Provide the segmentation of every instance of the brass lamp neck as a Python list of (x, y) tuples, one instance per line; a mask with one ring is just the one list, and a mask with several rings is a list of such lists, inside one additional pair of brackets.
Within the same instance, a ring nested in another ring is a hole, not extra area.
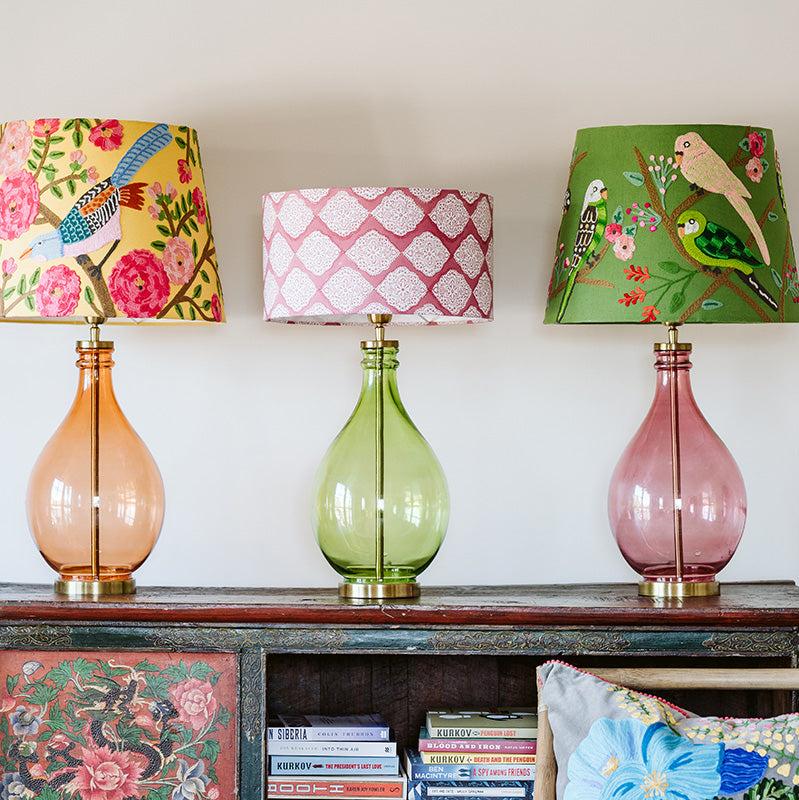
[(679, 342), (679, 331), (680, 323), (669, 323), (667, 327), (668, 337), (668, 341), (655, 343), (654, 348), (655, 352), (691, 352), (692, 348), (692, 344), (687, 342)]
[(385, 340), (385, 327), (392, 319), (392, 314), (369, 314), (369, 320), (374, 326), (374, 339), (361, 341), (361, 349), (375, 349), (394, 348), (398, 347), (398, 340)]
[(80, 340), (76, 343), (78, 348), (96, 350), (108, 350), (113, 349), (113, 342), (100, 340), (100, 326), (106, 322), (106, 318), (102, 317), (85, 317), (86, 321), (89, 326), (89, 339), (85, 340)]

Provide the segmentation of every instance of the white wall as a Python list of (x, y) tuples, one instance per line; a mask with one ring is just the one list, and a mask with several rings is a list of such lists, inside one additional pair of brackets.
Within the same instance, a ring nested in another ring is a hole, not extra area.
[[(265, 191), (312, 185), (462, 185), (495, 194), (496, 322), (487, 326), (402, 330), (400, 388), (411, 415), (437, 451), (450, 480), (453, 512), (447, 542), (424, 578), (426, 584), (603, 581), (632, 579), (611, 538), (605, 515), (605, 495), (612, 466), (648, 408), (654, 379), (650, 346), (659, 332), (653, 327), (544, 327), (541, 321), (566, 169), (577, 126), (643, 122), (751, 122), (775, 128), (794, 223), (799, 227), (799, 72), (795, 55), (799, 5), (793, 0), (715, 0), (693, 3), (388, 0), (140, 0), (132, 1), (2, 3), (3, 68), (0, 119), (82, 115), (186, 122), (199, 130), (229, 320), (227, 326), (112, 330), (117, 344), (116, 386), (122, 406), (161, 464), (169, 505), (160, 543), (139, 574), (140, 583), (240, 585), (335, 585), (335, 578), (317, 550), (308, 521), (309, 489), (316, 464), (351, 410), (359, 387), (359, 330), (269, 325), (261, 321), (260, 195)], [(737, 458), (747, 481), (750, 505), (747, 534), (725, 578), (794, 578), (799, 570), (799, 517), (796, 510), (799, 376), (796, 357), (799, 330), (777, 326), (696, 327), (686, 333), (695, 345), (694, 387), (701, 406)], [(52, 578), (27, 533), (23, 500), (29, 469), (70, 403), (76, 382), (73, 347), (76, 331), (66, 326), (0, 326), (2, 357), (0, 504), (0, 580), (47, 581)]]

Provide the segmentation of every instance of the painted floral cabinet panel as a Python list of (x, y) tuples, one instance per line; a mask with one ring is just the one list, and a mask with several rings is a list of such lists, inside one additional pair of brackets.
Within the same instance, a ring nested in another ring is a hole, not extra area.
[(203, 653), (9, 651), (0, 651), (0, 800), (226, 800), (237, 797), (237, 723), (238, 667), (236, 654)]

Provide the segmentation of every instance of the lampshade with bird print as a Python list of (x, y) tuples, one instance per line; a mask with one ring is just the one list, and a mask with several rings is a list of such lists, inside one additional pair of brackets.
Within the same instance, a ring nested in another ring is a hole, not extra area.
[(799, 284), (778, 157), (772, 131), (759, 125), (678, 124), (589, 128), (578, 131), (571, 160), (545, 314), (546, 323), (662, 323), (668, 327), (668, 341), (655, 344), (656, 389), (652, 406), (617, 463), (607, 495), (610, 526), (625, 561), (641, 575), (640, 594), (660, 598), (681, 598), (719, 593), (717, 575), (733, 557), (743, 533), (747, 511), (745, 484), (735, 460), (698, 407), (690, 383), (690, 344), (679, 340), (679, 327), (685, 323), (799, 322)]
[(432, 449), (408, 416), (397, 387), (398, 341), (385, 339), (386, 324), (431, 325), (489, 321), (493, 316), (493, 198), (481, 192), (452, 189), (386, 186), (309, 189), (270, 193), (263, 197), (264, 313), (268, 321), (327, 325), (374, 324), (374, 337), (361, 343), (363, 375), (362, 390), (351, 417), (329, 448), (317, 473), (312, 525), (325, 559), (344, 578), (338, 590), (343, 598), (365, 600), (411, 597), (419, 595), (418, 575), (432, 562), (445, 536), (449, 518), (449, 493), (442, 468)]
[(727, 323), (799, 321), (799, 286), (778, 157), (772, 130), (756, 125), (680, 124), (600, 127), (578, 130), (572, 156), (545, 315), (546, 323), (698, 322)]
[(153, 321), (222, 322), (225, 315), (196, 131), (186, 126), (114, 119), (44, 118), (0, 124), (0, 320), (84, 322), (90, 326), (90, 338), (77, 341), (78, 391), (66, 418), (47, 442), (32, 471), (27, 490), (28, 522), (40, 553), (57, 574), (56, 592), (78, 597), (131, 593), (135, 588), (134, 571), (146, 560), (159, 537), (165, 510), (164, 485), (153, 456), (120, 409), (111, 383), (113, 342), (101, 340), (100, 325), (112, 321)]
[(89, 317), (107, 320), (172, 320), (219, 322), (223, 320), (222, 294), (196, 131), (184, 126), (112, 119), (45, 119), (11, 121), (0, 125), (0, 319), (39, 319), (73, 321)]

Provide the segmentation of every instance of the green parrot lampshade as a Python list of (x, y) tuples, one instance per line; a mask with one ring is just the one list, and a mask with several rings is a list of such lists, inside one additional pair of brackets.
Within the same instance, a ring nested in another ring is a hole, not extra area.
[(779, 160), (772, 131), (758, 125), (677, 124), (586, 128), (578, 131), (570, 165), (545, 314), (545, 323), (660, 323), (668, 326), (668, 341), (655, 344), (657, 384), (653, 406), (616, 466), (609, 492), (609, 520), (625, 560), (642, 576), (641, 594), (663, 598), (715, 594), (720, 590), (715, 576), (732, 558), (742, 535), (747, 512), (743, 479), (734, 459), (698, 409), (689, 380), (691, 344), (679, 341), (678, 327), (685, 323), (799, 322), (799, 286)]

